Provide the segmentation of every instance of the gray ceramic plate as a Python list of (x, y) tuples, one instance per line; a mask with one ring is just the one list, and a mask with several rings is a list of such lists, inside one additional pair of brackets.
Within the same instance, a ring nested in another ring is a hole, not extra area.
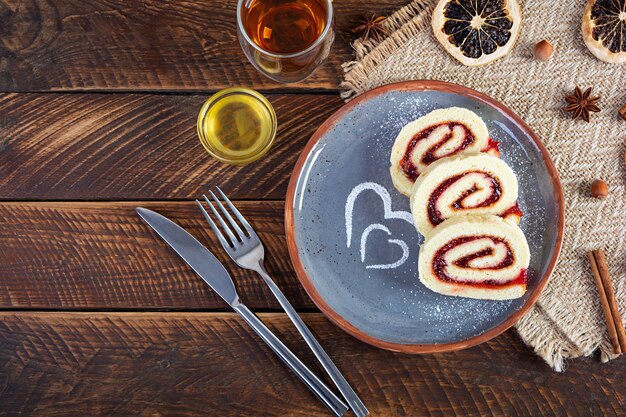
[[(290, 182), (286, 206), (286, 229), (290, 254), (300, 281), (317, 306), (336, 324), (351, 334), (371, 344), (392, 350), (407, 352), (433, 352), (459, 349), (483, 342), (512, 326), (537, 299), (556, 263), (563, 235), (563, 196), (557, 173), (542, 143), (526, 124), (510, 110), (487, 96), (461, 86), (435, 81), (415, 81), (386, 86), (366, 93), (346, 105), (324, 123), (312, 137), (297, 164)], [(412, 226), (408, 199), (394, 189), (389, 173), (389, 155), (395, 136), (405, 124), (435, 109), (453, 106), (466, 107), (484, 119), (493, 138), (501, 143), (502, 158), (514, 169), (520, 184), (519, 204), (524, 214), (520, 226), (526, 235), (531, 251), (528, 291), (522, 299), (504, 301), (487, 301), (445, 296), (430, 291), (419, 282), (417, 274), (417, 259), (422, 238)]]

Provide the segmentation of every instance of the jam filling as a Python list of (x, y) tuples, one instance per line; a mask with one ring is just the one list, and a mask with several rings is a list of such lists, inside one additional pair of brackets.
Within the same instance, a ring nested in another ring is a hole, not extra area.
[[(518, 275), (512, 280), (503, 283), (498, 281), (488, 280), (480, 282), (475, 282), (459, 281), (449, 276), (446, 271), (448, 264), (445, 258), (445, 254), (452, 249), (458, 246), (475, 240), (488, 238), (497, 244), (504, 244), (507, 248), (507, 252), (506, 256), (499, 264), (486, 268), (477, 269), (481, 271), (488, 270), (497, 270), (509, 267), (513, 264), (515, 259), (510, 247), (506, 241), (497, 237), (487, 236), (466, 236), (454, 239), (439, 249), (435, 254), (433, 261), (433, 270), (436, 276), (443, 281), (460, 285), (465, 285), (478, 288), (499, 288), (516, 285), (526, 284), (528, 273), (527, 269), (522, 269)], [(454, 261), (454, 265), (461, 268), (470, 268), (469, 264), (472, 260), (493, 254), (493, 248), (486, 248), (477, 252), (465, 256)]]
[(516, 203), (516, 204), (508, 209), (503, 213), (500, 215), (503, 219), (510, 215), (516, 215), (522, 218), (523, 214), (523, 213), (519, 207), (518, 203)]
[(434, 154), (452, 138), (454, 128), (460, 126), (463, 130), (465, 134), (462, 143), (456, 149), (441, 157), (449, 156), (459, 152), (465, 149), (473, 143), (475, 139), (472, 133), (462, 124), (453, 122), (442, 123), (428, 127), (415, 135), (408, 144), (404, 156), (400, 162), (400, 166), (407, 177), (413, 181), (418, 177), (420, 173), (418, 168), (413, 161), (411, 157), (412, 152), (418, 142), (427, 138), (431, 135), (433, 131), (442, 126), (447, 126), (449, 130), (439, 142), (435, 144), (422, 155), (420, 162), (426, 165), (428, 165), (440, 158)]
[(441, 223), (445, 220), (437, 206), (437, 202), (445, 191), (464, 176), (471, 173), (478, 173), (488, 177), (491, 182), (491, 195), (476, 206), (469, 207), (465, 206), (464, 202), (466, 198), (480, 189), (478, 186), (474, 185), (462, 193), (457, 200), (453, 202), (452, 207), (457, 210), (461, 209), (487, 207), (493, 204), (499, 200), (502, 192), (501, 184), (497, 179), (486, 173), (479, 171), (469, 171), (464, 173), (453, 176), (443, 181), (433, 192), (430, 196), (427, 209), (430, 223), (435, 226)]
[(499, 156), (499, 150), (500, 142), (498, 142), (489, 137), (487, 146), (481, 151), (484, 152), (488, 152), (491, 150), (496, 150)]

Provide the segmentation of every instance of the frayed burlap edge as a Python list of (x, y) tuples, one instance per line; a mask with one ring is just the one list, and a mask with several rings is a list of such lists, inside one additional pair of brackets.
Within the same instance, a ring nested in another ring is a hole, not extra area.
[(599, 349), (601, 362), (605, 363), (619, 355), (614, 354), (611, 344), (605, 338), (599, 343), (588, 340), (587, 348), (583, 349), (572, 341), (567, 335), (562, 332), (560, 328), (541, 306), (538, 302), (520, 321), (515, 327), (520, 337), (526, 345), (531, 346), (537, 355), (544, 359), (548, 365), (558, 372), (563, 372), (567, 367), (567, 360), (585, 356), (589, 356)]
[(356, 57), (355, 61), (346, 62), (342, 65), (345, 75), (340, 87), (345, 90), (340, 94), (342, 98), (347, 101), (354, 97), (362, 90), (371, 70), (381, 63), (388, 56), (404, 44), (419, 31), (426, 27), (430, 22), (429, 18), (432, 6), (423, 0), (414, 0), (406, 6), (395, 12), (384, 21), (384, 28), (392, 34), (378, 42), (371, 40), (364, 41), (358, 38), (353, 44)]
[(533, 347), (535, 353), (544, 359), (548, 365), (558, 372), (564, 371), (566, 367), (566, 359), (590, 354), (595, 348), (587, 353), (583, 351), (563, 333), (553, 320), (538, 303), (523, 317), (522, 321), (528, 324), (521, 327), (521, 331), (516, 327), (521, 338), (527, 345)]

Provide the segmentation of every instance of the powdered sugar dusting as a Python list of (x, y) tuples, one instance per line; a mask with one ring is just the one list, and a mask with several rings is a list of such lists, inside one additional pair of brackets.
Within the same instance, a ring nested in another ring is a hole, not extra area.
[[(394, 189), (389, 173), (389, 157), (394, 139), (406, 124), (435, 109), (455, 106), (468, 108), (484, 119), (493, 139), (501, 142), (502, 159), (511, 166), (519, 181), (519, 205), (524, 214), (520, 225), (528, 240), (531, 252), (531, 263), (529, 267), (529, 287), (533, 287), (543, 272), (550, 249), (547, 245), (546, 233), (552, 227), (544, 220), (550, 217), (550, 183), (545, 181), (545, 166), (531, 139), (497, 110), (467, 97), (433, 91), (421, 92), (391, 92), (359, 104), (335, 125), (319, 142), (326, 145), (313, 166), (306, 187), (298, 189), (296, 197), (303, 195), (303, 208), (296, 213), (295, 226), (300, 254), (307, 274), (328, 305), (345, 319), (371, 336), (398, 343), (446, 343), (466, 339), (480, 334), (500, 324), (523, 305), (525, 298), (505, 301), (478, 300), (440, 295), (425, 288), (419, 281), (417, 274), (417, 260), (422, 236), (404, 220), (385, 218), (385, 209), (379, 196), (372, 192), (363, 192), (354, 208), (351, 227), (357, 238), (373, 223), (384, 226), (369, 233), (365, 250), (369, 263), (362, 263), (358, 244), (346, 249), (346, 235), (343, 215), (347, 196), (361, 182), (379, 183), (390, 194), (393, 211), (409, 211), (409, 200)], [(393, 270), (367, 269), (367, 264), (387, 264), (405, 256), (401, 246), (388, 243), (393, 240), (406, 242), (409, 252), (408, 260)]]

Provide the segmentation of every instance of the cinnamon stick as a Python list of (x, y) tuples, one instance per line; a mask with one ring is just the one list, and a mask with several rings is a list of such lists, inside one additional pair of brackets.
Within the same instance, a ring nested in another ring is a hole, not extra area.
[(603, 250), (595, 250), (594, 254), (600, 274), (607, 298), (608, 303), (611, 311), (622, 353), (626, 353), (626, 333), (621, 316), (619, 312), (618, 304), (615, 297), (615, 293), (608, 269), (605, 256)]
[(586, 253), (590, 263), (593, 276), (600, 298), (601, 305), (604, 315), (608, 330), (610, 340), (612, 344), (614, 352), (618, 354), (622, 353), (616, 328), (606, 294), (595, 256), (592, 250)]

